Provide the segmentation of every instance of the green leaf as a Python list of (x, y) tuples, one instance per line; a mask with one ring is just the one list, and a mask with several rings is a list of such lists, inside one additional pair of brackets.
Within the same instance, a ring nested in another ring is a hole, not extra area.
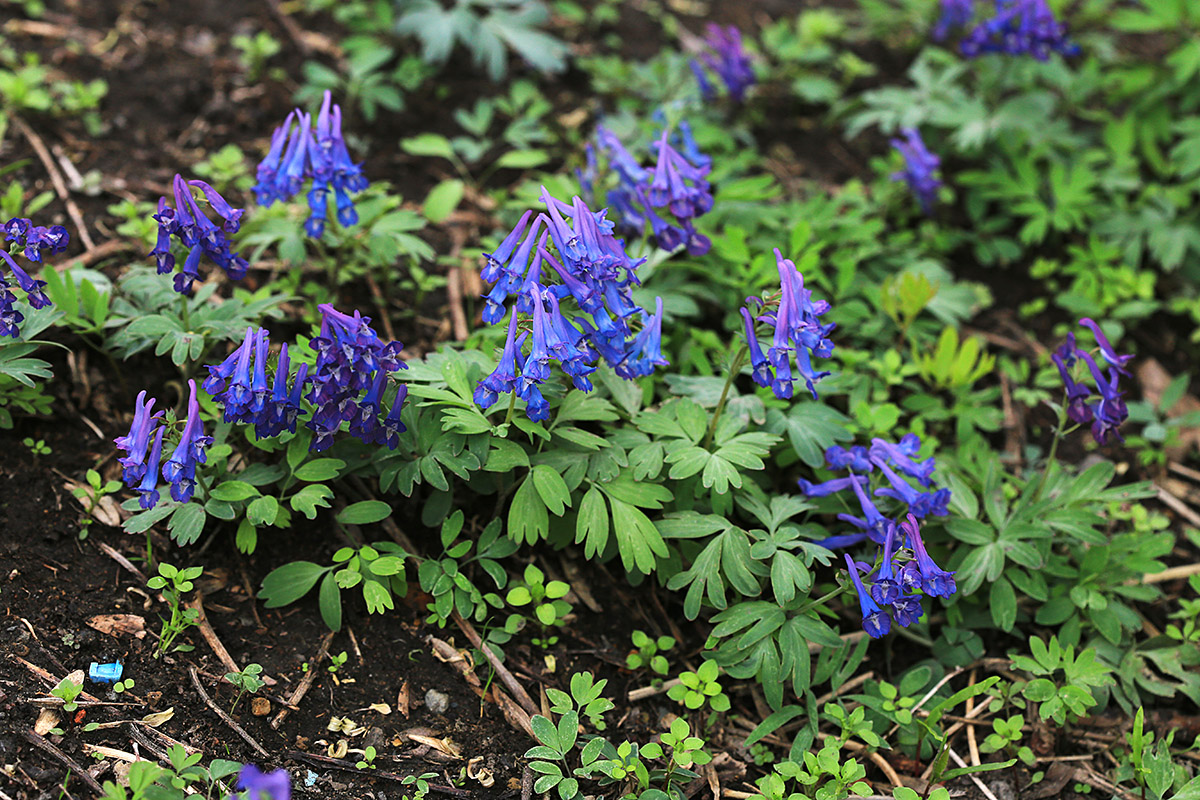
[(246, 518), (256, 527), (261, 527), (267, 525), (273, 525), (279, 512), (279, 503), (275, 497), (268, 495), (255, 498), (246, 509)]
[(531, 477), (521, 483), (514, 496), (508, 513), (508, 534), (511, 539), (532, 544), (547, 536), (549, 531), (549, 519), (546, 507)]
[(210, 491), (210, 496), (216, 499), (231, 502), (242, 501), (259, 495), (259, 491), (248, 483), (240, 480), (229, 480), (223, 482)]
[(991, 585), (989, 605), (992, 617), (997, 627), (1006, 632), (1011, 631), (1015, 623), (1017, 611), (1017, 598), (1012, 585), (1006, 578), (1002, 577)]
[(280, 607), (292, 603), (307, 593), (321, 576), (331, 569), (305, 560), (289, 563), (275, 569), (263, 579), (259, 597), (264, 600), (265, 607), (270, 608)]
[(516, 150), (505, 152), (495, 163), (495, 168), (532, 169), (542, 166), (549, 161), (549, 156), (542, 150), (530, 149), (532, 150)]
[(586, 558), (592, 559), (603, 553), (609, 538), (609, 516), (603, 494), (599, 488), (592, 486), (585, 494), (579, 506), (577, 514), (575, 543), (584, 543), (584, 554)]
[(546, 465), (537, 465), (531, 470), (530, 477), (538, 493), (546, 507), (557, 516), (562, 516), (566, 507), (571, 505), (570, 491), (562, 477), (558, 472)]
[(303, 513), (305, 517), (311, 520), (316, 518), (318, 507), (329, 508), (330, 504), (327, 499), (333, 496), (333, 491), (326, 484), (310, 484), (305, 486), (298, 492), (290, 498), (289, 503), (293, 510)]
[(295, 470), (294, 475), (299, 480), (311, 482), (330, 480), (336, 477), (346, 465), (344, 461), (334, 458), (321, 458), (303, 464)]
[(318, 598), (319, 609), (323, 620), (329, 629), (333, 631), (340, 630), (342, 619), (342, 607), (340, 590), (335, 580), (333, 572), (328, 572), (321, 583)]
[(374, 500), (368, 500), (359, 502), (346, 506), (336, 517), (337, 521), (343, 524), (368, 524), (381, 521), (389, 517), (392, 512), (390, 505), (382, 501)]
[(624, 568), (630, 572), (639, 572), (648, 576), (653, 570), (656, 563), (656, 556), (663, 558), (668, 557), (668, 550), (658, 530), (645, 514), (634, 506), (611, 497), (609, 499), (612, 511), (613, 529)]
[(447, 179), (439, 183), (429, 192), (423, 207), (424, 214), (429, 221), (435, 223), (442, 223), (454, 212), (463, 197), (465, 185), (463, 181), (458, 179)]
[(203, 529), (207, 516), (203, 507), (198, 503), (189, 503), (176, 509), (175, 513), (171, 515), (168, 527), (172, 537), (178, 545), (185, 546), (197, 541)]
[(450, 142), (446, 137), (432, 133), (425, 133), (417, 136), (408, 138), (401, 141), (401, 146), (404, 151), (411, 155), (426, 157), (441, 157), (451, 160), (455, 158), (453, 148)]

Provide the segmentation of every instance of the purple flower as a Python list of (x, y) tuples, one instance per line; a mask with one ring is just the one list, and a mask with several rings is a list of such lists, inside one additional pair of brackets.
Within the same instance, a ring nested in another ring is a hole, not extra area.
[(905, 163), (904, 169), (891, 175), (893, 181), (904, 180), (917, 199), (922, 211), (927, 215), (931, 213), (935, 202), (937, 190), (943, 183), (936, 175), (941, 159), (929, 151), (916, 128), (906, 128), (901, 131), (905, 139), (891, 139), (890, 144), (903, 155)]
[[(746, 90), (756, 82), (750, 59), (743, 47), (740, 31), (734, 26), (722, 27), (711, 22), (706, 29), (707, 34), (705, 42), (709, 49), (700, 56), (705, 65), (715, 73), (725, 85), (734, 101), (740, 102), (744, 99)], [(693, 67), (705, 100), (712, 95), (711, 87), (701, 76), (701, 72), (697, 67)]]
[(237, 787), (238, 791), (247, 793), (246, 800), (290, 800), (290, 778), (286, 770), (279, 769), (266, 774), (253, 764), (245, 764), (239, 773)]
[(298, 109), (290, 113), (283, 124), (273, 132), (269, 151), (257, 167), (254, 191), (259, 203), (268, 207), (277, 200), (288, 200), (299, 193), (305, 181), (312, 181), (305, 197), (311, 213), (305, 223), (306, 233), (313, 238), (322, 238), (328, 215), (328, 194), (333, 193), (338, 223), (344, 227), (350, 227), (358, 223), (358, 216), (350, 194), (360, 192), (369, 185), (359, 166), (351, 160), (343, 137), (340, 106), (332, 102), (331, 91), (326, 91), (316, 119)]
[(838, 519), (848, 522), (866, 531), (869, 538), (880, 543), (884, 542), (888, 530), (893, 525), (892, 521), (881, 513), (864, 490), (863, 485), (866, 480), (851, 482), (851, 487), (858, 500), (863, 514), (863, 519), (847, 514), (839, 514)]
[(666, 366), (670, 364), (661, 352), (661, 331), (663, 315), (663, 303), (660, 296), (656, 300), (656, 310), (652, 316), (648, 316), (643, 312), (643, 328), (636, 336), (623, 363), (616, 367), (617, 375), (629, 379), (652, 374), (656, 366)]
[(970, 23), (974, 15), (974, 0), (941, 0), (941, 15), (932, 32), (932, 38), (937, 41), (943, 41), (952, 29), (965, 27)]
[(899, 583), (893, 575), (893, 547), (896, 536), (896, 527), (894, 523), (889, 525), (884, 537), (882, 557), (882, 562), (870, 591), (873, 598), (881, 607), (895, 604), (900, 599), (901, 593)]
[(134, 418), (129, 433), (114, 440), (117, 448), (126, 452), (126, 456), (117, 460), (123, 467), (123, 482), (128, 486), (135, 486), (146, 474), (146, 458), (152, 427), (162, 413), (151, 414), (156, 398), (146, 399), (147, 393), (144, 389), (136, 398)]
[(797, 370), (813, 397), (818, 398), (814, 384), (831, 373), (814, 371), (811, 356), (829, 358), (835, 346), (827, 337), (835, 327), (834, 323), (822, 324), (819, 319), (831, 308), (826, 301), (813, 301), (811, 291), (804, 288), (803, 277), (790, 259), (784, 259), (780, 250), (776, 249), (777, 268), (781, 285), (779, 305), (774, 313), (761, 314), (757, 320), (774, 326), (772, 344), (767, 353), (766, 364), (761, 361), (756, 365), (752, 353), (752, 367), (758, 371), (761, 378), (767, 379), (774, 394), (781, 399), (791, 399), (793, 390), (792, 355), (794, 351)]
[(942, 597), (949, 597), (956, 592), (956, 585), (953, 577), (955, 573), (942, 570), (929, 556), (922, 539), (918, 522), (914, 515), (910, 514), (900, 525), (901, 530), (907, 535), (908, 546), (913, 550), (915, 560), (908, 563), (905, 567), (907, 584), (911, 586), (919, 584), (920, 588), (929, 596)]
[[(34, 279), (24, 271), (6, 251), (0, 249), (0, 256), (2, 256), (18, 285), (26, 294), (26, 299), (32, 308), (37, 309), (48, 307), (52, 303), (42, 290), (46, 285), (45, 281)], [(8, 285), (6, 281), (4, 285), (7, 289)], [(11, 334), (15, 337), (16, 333)]]
[[(166, 197), (161, 197), (153, 218), (159, 225), (155, 247), (146, 255), (155, 257), (158, 274), (167, 274), (175, 268), (176, 260), (171, 251), (171, 240), (176, 237), (188, 253), (174, 281), (174, 290), (186, 294), (195, 280), (199, 279), (199, 265), (202, 257), (206, 256), (225, 271), (232, 281), (243, 278), (249, 263), (232, 250), (226, 235), (238, 232), (243, 211), (232, 207), (216, 190), (204, 181), (187, 181), (178, 173), (173, 180), (173, 208)], [(192, 189), (199, 188), (208, 205), (223, 221), (219, 227), (208, 218), (197, 202)]]
[(516, 358), (517, 349), (516, 342), (516, 334), (518, 318), (515, 308), (510, 317), (504, 348), (496, 367), (490, 375), (479, 381), (473, 395), (475, 403), (483, 410), (490, 408), (497, 400), (499, 394), (516, 390), (517, 371)]
[(10, 336), (16, 339), (19, 335), (19, 325), (24, 319), (24, 315), (15, 309), (15, 303), (16, 297), (5, 278), (0, 273), (0, 336)]
[(892, 614), (896, 622), (903, 627), (907, 627), (919, 621), (923, 614), (923, 610), (920, 601), (920, 597), (910, 594), (902, 594), (892, 604)]
[(872, 638), (879, 639), (891, 631), (891, 618), (870, 595), (864, 587), (856, 565), (850, 555), (846, 553), (845, 558), (848, 572), (857, 593), (862, 617), (863, 630)]
[(390, 450), (394, 450), (399, 442), (399, 434), (407, 430), (406, 426), (401, 421), (401, 414), (408, 390), (406, 385), (400, 384), (389, 413), (381, 423), (376, 436), (376, 442), (385, 446)]
[(831, 496), (847, 489), (852, 489), (852, 484), (863, 484), (867, 479), (862, 476), (852, 474), (847, 476), (833, 479), (820, 483), (813, 483), (803, 479), (798, 480), (799, 489), (808, 497), (820, 497)]
[(157, 488), (158, 482), (158, 474), (163, 444), (163, 440), (166, 430), (166, 426), (158, 426), (143, 477), (137, 488), (139, 495), (139, 504), (142, 509), (147, 510), (153, 508), (159, 500), (160, 495)]
[[(1078, 347), (1073, 333), (1069, 333), (1066, 342), (1051, 355), (1051, 359), (1057, 368), (1066, 388), (1065, 404), (1068, 418), (1079, 424), (1091, 423), (1092, 436), (1098, 444), (1105, 445), (1114, 437), (1123, 442), (1118, 428), (1129, 416), (1119, 385), (1120, 375), (1130, 375), (1124, 366), (1134, 356), (1117, 354), (1097, 323), (1085, 317), (1080, 323), (1094, 332), (1103, 359), (1110, 365), (1106, 377), (1090, 354)], [(1073, 378), (1071, 368), (1080, 361), (1086, 364), (1094, 383), (1094, 388)]]
[(872, 439), (869, 455), (872, 462), (878, 464), (891, 464), (926, 487), (932, 485), (931, 477), (935, 467), (935, 460), (930, 458), (918, 463), (911, 458), (919, 449), (920, 441), (916, 434), (910, 433), (903, 437), (899, 443), (893, 444), (878, 438)]
[(31, 219), (21, 218), (12, 218), (4, 225), (5, 241), (15, 241), (20, 246), (24, 247), (24, 255), (29, 261), (41, 262), (43, 251), (50, 255), (56, 255), (66, 251), (71, 237), (65, 226), (57, 225), (46, 227), (33, 225)]
[(196, 466), (206, 462), (206, 450), (212, 442), (212, 437), (204, 435), (194, 380), (189, 380), (189, 398), (187, 408), (188, 417), (180, 439), (174, 451), (162, 467), (162, 476), (171, 486), (171, 497), (179, 503), (189, 502), (194, 493)]
[(866, 447), (860, 445), (844, 448), (834, 444), (825, 451), (825, 459), (830, 469), (850, 469), (856, 472), (868, 473), (874, 470), (874, 466), (869, 457), (869, 453)]
[(1030, 55), (1044, 62), (1052, 52), (1075, 56), (1079, 51), (1078, 45), (1068, 40), (1065, 25), (1058, 22), (1044, 0), (995, 0), (995, 16), (978, 24), (960, 44), (960, 51), (968, 58), (985, 53), (1002, 53), (1010, 55)]

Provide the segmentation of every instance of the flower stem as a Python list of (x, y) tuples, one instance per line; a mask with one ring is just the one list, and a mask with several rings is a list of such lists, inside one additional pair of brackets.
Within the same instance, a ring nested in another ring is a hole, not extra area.
[(727, 374), (727, 378), (704, 440), (703, 446), (706, 450), (711, 446), (717, 426), (727, 402), (730, 389), (734, 380), (740, 372), (745, 363), (749, 350), (747, 346), (743, 344), (734, 359)]
[(1040, 499), (1045, 489), (1046, 482), (1052, 465), (1056, 464), (1056, 456), (1058, 447), (1063, 435), (1067, 420), (1067, 399), (1064, 395), (1063, 403), (1059, 406), (1058, 419), (1052, 443), (1046, 459), (1046, 465), (1040, 477), (1039, 485), (1034, 497)]
[(516, 393), (515, 391), (510, 394), (510, 402), (503, 424), (507, 424), (510, 423), (513, 417), (514, 413), (516, 397)]

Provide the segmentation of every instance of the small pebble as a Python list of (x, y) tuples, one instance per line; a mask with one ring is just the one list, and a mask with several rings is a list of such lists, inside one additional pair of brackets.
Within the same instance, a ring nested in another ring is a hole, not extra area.
[(449, 696), (435, 689), (429, 689), (426, 693), (424, 702), (427, 708), (431, 711), (438, 714), (444, 714), (447, 710), (449, 706)]
[(267, 698), (261, 697), (254, 697), (251, 701), (251, 711), (254, 716), (262, 717), (270, 714), (271, 710), (271, 703)]

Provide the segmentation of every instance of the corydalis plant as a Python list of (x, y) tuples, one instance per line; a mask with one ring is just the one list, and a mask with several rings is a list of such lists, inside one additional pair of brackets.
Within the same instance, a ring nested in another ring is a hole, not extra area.
[[(994, 0), (991, 18), (978, 23), (960, 43), (960, 51), (969, 58), (988, 53), (999, 53), (1016, 56), (1028, 55), (1045, 62), (1054, 51), (1064, 55), (1076, 55), (1079, 51), (1078, 45), (1068, 39), (1065, 25), (1058, 21), (1044, 0)], [(968, 24), (973, 12), (969, 3), (943, 3), (943, 20), (947, 30), (953, 26), (964, 26)], [(938, 23), (934, 36), (943, 30), (942, 22)]]
[[(828, 469), (848, 472), (847, 476), (816, 483), (803, 479), (797, 481), (801, 490), (807, 497), (823, 497), (850, 492), (861, 510), (862, 517), (843, 512), (837, 518), (860, 529), (860, 533), (833, 536), (817, 543), (831, 549), (851, 546), (868, 538), (883, 545), (895, 521), (879, 510), (872, 497), (889, 498), (906, 506), (906, 512), (918, 519), (947, 515), (950, 492), (948, 488), (934, 489), (932, 478), (936, 465), (933, 457), (918, 462), (914, 459), (920, 448), (920, 438), (910, 432), (895, 444), (879, 438), (873, 439), (869, 448), (860, 445), (844, 448), (836, 445), (827, 449), (825, 456)], [(871, 492), (869, 475), (876, 472), (884, 477), (885, 484)], [(909, 479), (916, 481), (921, 489), (913, 487)]]
[(289, 200), (301, 191), (305, 183), (310, 182), (306, 198), (311, 213), (304, 226), (307, 234), (316, 240), (322, 237), (328, 217), (328, 193), (333, 191), (337, 220), (344, 228), (358, 224), (358, 215), (350, 195), (366, 189), (368, 185), (359, 165), (351, 161), (342, 133), (340, 106), (332, 102), (331, 92), (326, 91), (314, 125), (311, 115), (297, 108), (290, 113), (283, 124), (274, 131), (268, 153), (257, 167), (254, 191), (259, 204), (268, 207), (278, 200)]
[[(52, 301), (44, 294), (45, 281), (35, 279), (25, 272), (7, 252), (0, 250), (0, 256), (18, 285), (26, 294), (26, 300), (32, 308), (38, 309), (50, 306)], [(15, 308), (16, 296), (4, 274), (0, 270), (0, 336), (10, 336), (17, 339), (19, 332), (19, 324), (24, 321), (24, 315)]]
[(940, 158), (928, 150), (919, 132), (913, 128), (907, 128), (902, 131), (904, 138), (890, 140), (891, 146), (902, 154), (905, 164), (904, 169), (891, 175), (893, 181), (905, 181), (918, 201), (923, 213), (930, 214), (936, 201), (937, 189), (943, 184), (937, 174), (940, 163)]
[(55, 255), (65, 252), (71, 239), (66, 228), (60, 225), (47, 226), (35, 226), (29, 218), (13, 218), (4, 224), (5, 241), (15, 241), (19, 247), (23, 247), (25, 257), (31, 261), (38, 262), (42, 261), (42, 254)]
[(403, 346), (398, 342), (384, 343), (370, 325), (370, 318), (339, 312), (327, 303), (319, 306), (322, 316), (320, 334), (308, 344), (316, 354), (316, 363), (310, 374), (309, 364), (301, 363), (292, 378), (287, 344), (281, 346), (271, 382), (267, 378), (270, 346), (268, 330), (248, 328), (243, 343), (220, 364), (211, 366), (203, 388), (224, 406), (225, 421), (254, 425), (256, 436), (261, 439), (295, 432), (298, 419), (305, 413), (301, 400), (306, 400), (312, 409), (305, 426), (315, 432), (309, 451), (318, 452), (329, 448), (346, 422), (349, 434), (368, 444), (380, 444), (394, 450), (400, 433), (406, 430), (400, 418), (408, 388), (399, 384), (387, 416), (381, 421), (389, 375), (407, 366), (398, 358)]
[(690, 66), (697, 80), (703, 99), (712, 100), (716, 93), (704, 70), (704, 66), (713, 71), (724, 84), (733, 100), (740, 102), (744, 99), (747, 89), (756, 82), (750, 59), (743, 46), (740, 31), (734, 26), (721, 27), (710, 22), (707, 26), (705, 43), (707, 50), (701, 54), (699, 60), (691, 60)]
[[(708, 178), (712, 160), (699, 151), (687, 122), (681, 120), (674, 135), (666, 128), (651, 148), (656, 157), (653, 167), (643, 167), (614, 134), (602, 125), (597, 127), (596, 143), (619, 178), (619, 186), (606, 194), (608, 205), (619, 215), (615, 221), (621, 232), (630, 235), (652, 235), (659, 247), (671, 251), (684, 246), (692, 256), (704, 255), (711, 247), (711, 241), (695, 229), (694, 220), (712, 209), (713, 199)], [(594, 148), (588, 144), (588, 170), (578, 173), (586, 195), (594, 198), (598, 172)]]
[[(1108, 444), (1112, 437), (1124, 442), (1118, 428), (1129, 416), (1119, 385), (1119, 377), (1131, 375), (1125, 367), (1133, 355), (1118, 355), (1099, 325), (1089, 318), (1082, 318), (1079, 323), (1091, 330), (1096, 340), (1101, 358), (1110, 367), (1106, 376), (1091, 354), (1077, 346), (1074, 332), (1068, 333), (1067, 340), (1050, 356), (1063, 380), (1066, 391), (1065, 401), (1067, 418), (1080, 425), (1091, 424), (1092, 437), (1100, 445)], [(1080, 380), (1075, 380), (1074, 367), (1081, 362), (1087, 366), (1086, 375)], [(1092, 379), (1093, 385), (1087, 385), (1087, 376)]]
[[(893, 620), (904, 628), (914, 624), (923, 616), (921, 597), (951, 597), (957, 589), (953, 573), (942, 569), (935, 563), (926, 550), (916, 518), (910, 513), (899, 525), (889, 522), (885, 529), (876, 559), (878, 566), (856, 562), (849, 553), (844, 556), (849, 577), (855, 589), (859, 603), (864, 631), (873, 638), (880, 638), (890, 632)], [(907, 561), (900, 561), (904, 556), (900, 551), (907, 553)]]
[[(825, 300), (813, 301), (811, 291), (804, 288), (803, 277), (792, 260), (783, 258), (781, 250), (775, 249), (781, 288), (777, 305), (771, 310), (755, 297), (747, 301), (761, 307), (757, 316), (747, 306), (741, 309), (747, 346), (749, 350), (753, 380), (760, 386), (769, 387), (778, 399), (792, 398), (794, 379), (792, 369), (793, 352), (797, 370), (813, 397), (817, 398), (815, 383), (829, 375), (829, 371), (817, 372), (812, 365), (812, 357), (831, 358), (834, 346), (828, 335), (836, 328), (834, 323), (821, 324), (820, 319), (831, 307)], [(770, 345), (765, 355), (757, 337), (756, 323), (765, 325), (773, 331)]]
[(169, 485), (172, 499), (184, 504), (191, 500), (195, 489), (197, 465), (205, 463), (207, 450), (213, 439), (204, 434), (194, 380), (188, 380), (189, 398), (187, 406), (187, 419), (178, 442), (169, 457), (163, 463), (164, 438), (169, 426), (160, 423), (163, 417), (162, 411), (152, 413), (156, 398), (147, 398), (147, 391), (140, 392), (135, 402), (135, 415), (129, 433), (114, 440), (117, 447), (127, 454), (118, 460), (122, 466), (124, 483), (139, 493), (139, 504), (144, 509), (153, 508), (159, 501), (159, 471)]
[[(148, 254), (156, 259), (157, 273), (162, 274), (172, 273), (177, 260), (172, 250), (172, 240), (177, 238), (187, 252), (179, 273), (174, 276), (174, 289), (183, 295), (189, 292), (194, 281), (199, 279), (199, 267), (202, 257), (206, 256), (225, 271), (231, 280), (239, 280), (244, 277), (249, 266), (247, 261), (232, 250), (227, 237), (240, 229), (240, 220), (245, 211), (233, 207), (209, 184), (200, 180), (188, 181), (176, 173), (173, 180), (173, 208), (166, 197), (160, 197), (157, 212), (153, 217), (158, 223), (158, 236), (155, 248)], [(209, 207), (222, 221), (220, 226), (210, 220), (198, 203), (194, 193), (199, 188)]]
[[(630, 259), (621, 241), (612, 236), (613, 223), (606, 219), (606, 211), (594, 212), (577, 196), (569, 206), (553, 197), (543, 188), (544, 213), (526, 212), (497, 249), (488, 255), (481, 277), (494, 286), (485, 297), (484, 321), (494, 325), (509, 314), (505, 343), (495, 371), (478, 383), (474, 396), (477, 404), (485, 410), (493, 405), (501, 394), (510, 392), (525, 401), (527, 415), (534, 420), (546, 419), (550, 409), (540, 388), (550, 377), (550, 364), (557, 362), (579, 390), (591, 391), (590, 375), (601, 358), (626, 379), (647, 375), (668, 363), (661, 353), (662, 301), (657, 299), (654, 315), (632, 302), (631, 287), (637, 283), (635, 270), (643, 261)], [(530, 316), (530, 331), (519, 333), (518, 313)], [(635, 333), (629, 319), (641, 317), (642, 328)], [(563, 305), (569, 302), (583, 314), (568, 314)], [(514, 295), (511, 315), (505, 304)], [(525, 342), (531, 343), (528, 355), (524, 353)], [(551, 243), (558, 257), (548, 249)]]

